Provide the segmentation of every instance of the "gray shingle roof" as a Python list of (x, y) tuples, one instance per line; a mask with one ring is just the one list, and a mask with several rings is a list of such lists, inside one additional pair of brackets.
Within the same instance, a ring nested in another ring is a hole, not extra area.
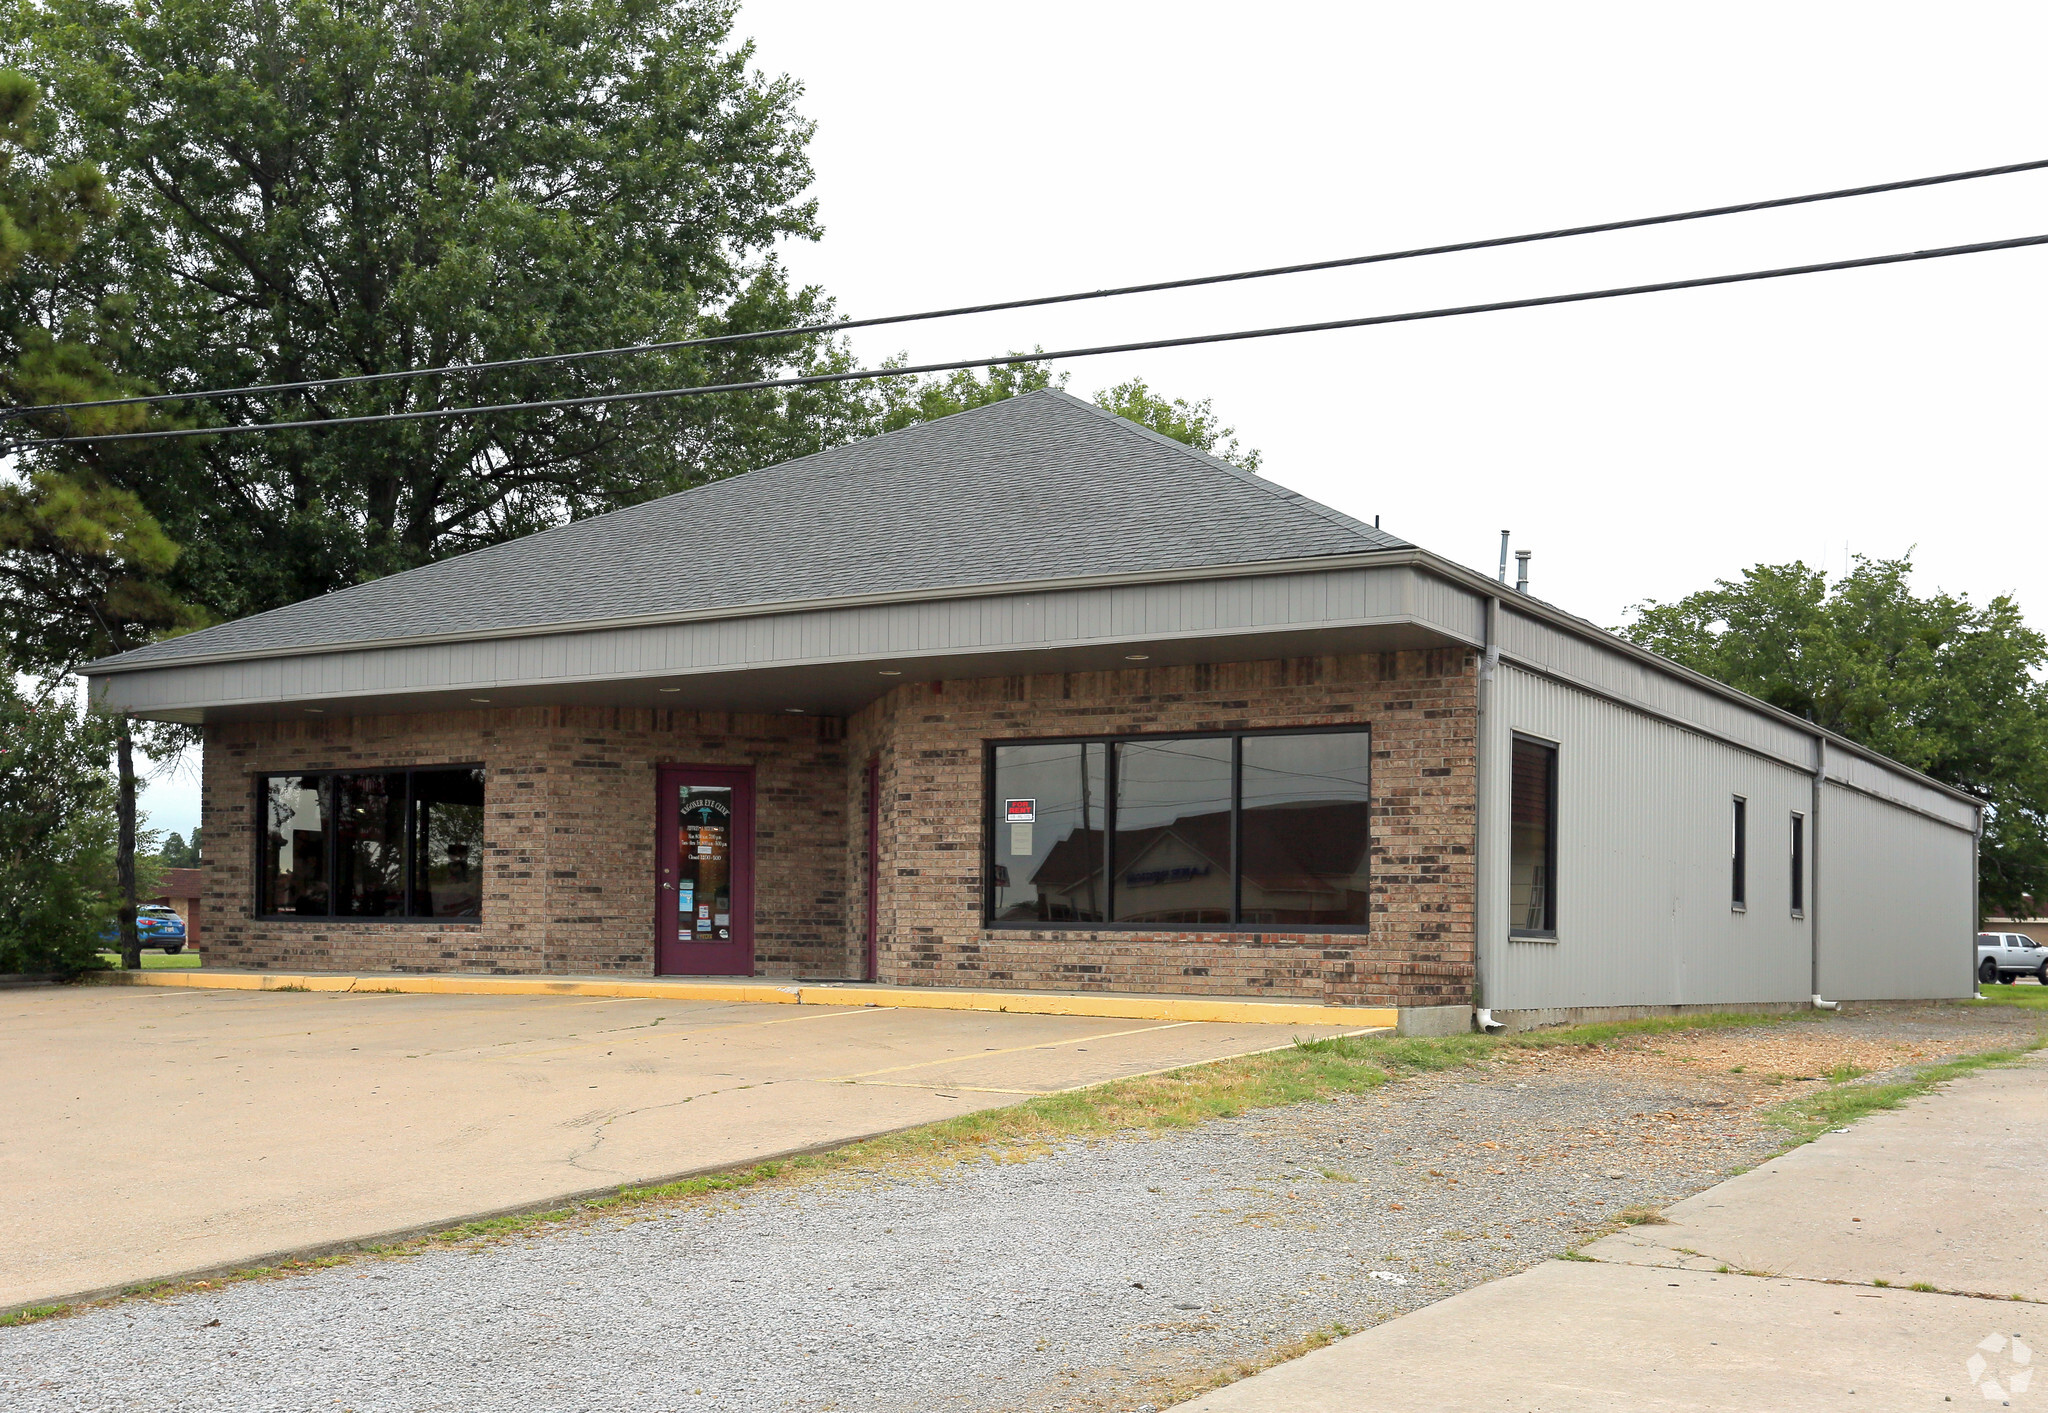
[(1044, 390), (581, 521), (153, 645), (105, 662), (123, 666), (429, 636), (466, 635), (802, 601), (1158, 570), (1190, 570), (1243, 563), (1408, 548), (1407, 542), (1065, 394)]

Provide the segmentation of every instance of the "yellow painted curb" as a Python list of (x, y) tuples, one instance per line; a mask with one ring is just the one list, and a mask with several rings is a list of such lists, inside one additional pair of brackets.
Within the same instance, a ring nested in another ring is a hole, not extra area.
[(957, 990), (940, 988), (608, 979), (560, 979), (536, 976), (290, 974), (165, 970), (95, 972), (92, 978), (102, 984), (220, 990), (349, 992), (460, 995), (541, 995), (948, 1010), (1189, 1022), (1222, 1022), (1341, 1026), (1358, 1029), (1395, 1027), (1398, 1013), (1392, 1009), (1187, 997)]
[(1398, 1022), (1396, 1010), (1323, 1006), (1310, 1003), (1244, 1001), (1190, 997), (1107, 995), (1089, 993), (1049, 994), (918, 988), (803, 986), (800, 993), (804, 1005), (876, 1006), (1191, 1022), (1242, 1022), (1305, 1025), (1339, 1025), (1363, 1028), (1392, 1027)]
[(470, 995), (552, 995), (606, 998), (669, 999), (779, 1004), (798, 1004), (798, 989), (795, 985), (674, 982), (654, 980), (572, 980), (541, 977), (430, 975), (416, 976), (210, 972), (169, 970), (113, 971), (92, 974), (102, 984), (266, 991), (293, 990), (340, 992)]

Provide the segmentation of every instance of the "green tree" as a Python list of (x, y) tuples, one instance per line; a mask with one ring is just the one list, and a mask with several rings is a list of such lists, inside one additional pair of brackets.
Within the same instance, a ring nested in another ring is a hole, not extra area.
[(114, 725), (82, 715), (55, 693), (26, 699), (9, 680), (0, 679), (0, 973), (73, 973), (98, 966), (102, 938), (120, 905), (114, 865), (117, 840), (116, 783), (106, 766)]
[(1235, 429), (1221, 424), (1221, 419), (1214, 414), (1210, 398), (1194, 402), (1183, 399), (1168, 400), (1153, 393), (1143, 378), (1134, 378), (1095, 394), (1095, 404), (1168, 437), (1255, 473), (1263, 460), (1259, 450), (1238, 448)]
[[(102, 166), (122, 204), (116, 233), (86, 253), (104, 295), (127, 297), (134, 322), (122, 369), (167, 391), (337, 377), (781, 327), (830, 315), (818, 291), (792, 288), (773, 254), (777, 241), (818, 236), (798, 86), (751, 70), (752, 47), (732, 40), (732, 0), (373, 0), (342, 6), (319, 0), (48, 0), (15, 10), (10, 37), (16, 61), (67, 101), (51, 141), (68, 156)], [(844, 389), (828, 388), (150, 444), (107, 472), (140, 497), (185, 552), (172, 578), (183, 595), (224, 617), (260, 610), (847, 439), (864, 411)], [(340, 416), (751, 379), (842, 362), (845, 352), (822, 338), (789, 338), (480, 374), (321, 389), (302, 395), (188, 405), (196, 423)]]
[(161, 845), (156, 856), (164, 868), (197, 868), (201, 863), (200, 829), (195, 827), (189, 842), (177, 831), (170, 832)]
[[(1066, 389), (1069, 373), (1054, 374), (1047, 363), (1019, 354), (1019, 361), (982, 371), (962, 370), (943, 375), (880, 380), (861, 393), (868, 411), (859, 430), (868, 434), (883, 433), (1045, 388)], [(1234, 427), (1222, 426), (1209, 401), (1168, 400), (1154, 393), (1141, 377), (1096, 392), (1095, 405), (1254, 473), (1263, 459), (1257, 450), (1239, 450)]]
[(1830, 583), (1824, 572), (1801, 563), (1759, 566), (1673, 603), (1638, 605), (1625, 637), (1815, 722), (1975, 796), (1987, 807), (1980, 863), (1980, 903), (1994, 914), (2024, 908), (2027, 896), (2048, 896), (2048, 686), (2038, 679), (2048, 664), (2048, 640), (2025, 624), (2017, 604), (2002, 595), (1982, 605), (1942, 591), (1922, 598), (1910, 590), (1911, 559), (1859, 559), (1849, 573)]
[[(0, 484), (0, 620), (6, 628), (6, 666), (57, 681), (81, 661), (139, 645), (163, 629), (190, 625), (196, 617), (162, 588), (161, 579), (178, 553), (137, 497), (109, 481), (105, 468), (122, 463), (123, 452), (31, 456), (29, 471)], [(41, 145), (54, 126), (35, 83), (16, 71), (0, 71), (0, 413), (19, 418), (25, 407), (52, 401), (108, 397), (129, 389), (107, 366), (120, 349), (123, 305), (77, 275), (78, 256), (96, 229), (104, 229), (116, 214), (106, 181), (90, 162), (46, 159)], [(135, 918), (135, 782), (131, 734), (125, 718), (110, 733), (117, 764), (115, 857), (121, 895), (120, 944), (128, 966), (141, 965)], [(88, 410), (67, 423), (89, 431), (133, 429), (148, 417), (136, 408)], [(35, 831), (17, 837), (53, 839), (52, 887), (63, 885), (66, 834), (45, 810)], [(24, 422), (35, 431), (66, 425), (40, 415)], [(19, 918), (34, 912), (17, 899)]]

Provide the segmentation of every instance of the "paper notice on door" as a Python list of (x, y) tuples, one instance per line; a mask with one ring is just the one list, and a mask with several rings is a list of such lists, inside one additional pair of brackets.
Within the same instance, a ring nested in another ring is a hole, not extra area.
[(1034, 824), (1029, 822), (1014, 822), (1009, 825), (1010, 833), (1010, 855), (1015, 856), (1031, 856), (1034, 851)]
[(730, 918), (729, 914), (720, 913), (714, 915), (715, 925), (720, 928), (727, 928), (730, 924)]

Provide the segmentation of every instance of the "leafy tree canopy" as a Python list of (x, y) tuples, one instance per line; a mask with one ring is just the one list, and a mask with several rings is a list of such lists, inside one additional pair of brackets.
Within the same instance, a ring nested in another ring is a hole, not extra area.
[[(928, 377), (884, 380), (864, 392), (867, 410), (865, 432), (887, 432), (1045, 388), (1065, 389), (1069, 376), (1065, 371), (1055, 375), (1046, 363), (1021, 357), (1019, 362), (997, 366), (981, 374), (969, 369)], [(1254, 473), (1262, 460), (1260, 452), (1237, 447), (1235, 428), (1224, 426), (1212, 410), (1211, 400), (1166, 399), (1154, 393), (1141, 377), (1096, 392), (1095, 405)]]
[(2038, 679), (2048, 664), (2048, 640), (2025, 624), (2017, 604), (2003, 595), (1981, 605), (1945, 592), (1919, 597), (1910, 590), (1911, 559), (1859, 559), (1850, 573), (1830, 582), (1824, 572), (1801, 563), (1759, 566), (1673, 603), (1638, 605), (1625, 637), (1971, 793), (1988, 806), (1980, 870), (1982, 906), (1992, 915), (2029, 907), (2026, 897), (2048, 898), (2048, 686)]
[(199, 866), (201, 861), (201, 850), (200, 829), (195, 827), (189, 842), (177, 831), (170, 832), (158, 850), (157, 858), (165, 868), (194, 868)]
[(25, 698), (7, 677), (0, 677), (0, 973), (68, 973), (100, 966), (98, 954), (117, 907), (115, 784), (107, 764), (114, 728), (111, 723), (81, 715), (60, 693)]
[[(320, 0), (50, 0), (15, 10), (7, 34), (14, 61), (66, 101), (48, 143), (68, 159), (100, 165), (120, 203), (115, 232), (80, 253), (80, 269), (131, 313), (124, 370), (166, 391), (324, 378), (781, 327), (830, 314), (818, 292), (791, 288), (773, 254), (777, 241), (818, 235), (797, 85), (752, 71), (750, 46), (730, 42), (736, 0), (371, 0), (342, 7)], [(262, 609), (845, 439), (859, 414), (840, 390), (827, 389), (403, 423), (341, 431), (152, 443), (109, 468), (187, 549), (174, 574), (185, 594), (223, 617)], [(186, 406), (195, 423), (338, 416), (760, 378), (844, 357), (826, 341), (790, 339)]]

